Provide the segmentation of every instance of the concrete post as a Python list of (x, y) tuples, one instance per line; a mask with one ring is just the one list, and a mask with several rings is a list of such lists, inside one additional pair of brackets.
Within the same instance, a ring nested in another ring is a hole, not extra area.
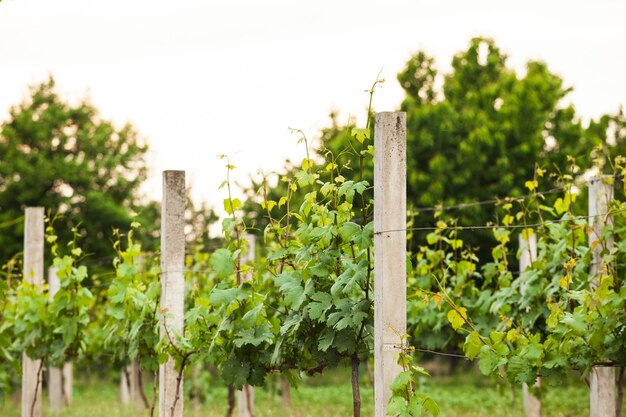
[[(43, 271), (44, 255), (44, 209), (41, 207), (27, 207), (25, 213), (24, 250), (24, 265), (23, 274), (25, 282), (31, 284), (42, 287), (44, 279)], [(42, 394), (41, 368), (42, 360), (33, 360), (24, 353), (22, 365), (22, 390), (21, 413), (21, 417), (41, 417)]]
[[(161, 308), (164, 312), (165, 318), (160, 331), (162, 340), (171, 338), (173, 343), (176, 334), (183, 334), (184, 328), (184, 273), (185, 239), (184, 229), (185, 225), (185, 171), (163, 171), (163, 193), (161, 231)], [(180, 388), (178, 384), (179, 377), (174, 360), (171, 358), (159, 367), (159, 417), (183, 417), (183, 386), (182, 375), (180, 375)]]
[[(521, 274), (532, 265), (532, 262), (537, 259), (537, 251), (536, 236), (533, 232), (526, 240), (522, 234), (519, 235), (520, 259), (520, 274)], [(542, 405), (541, 401), (531, 393), (527, 384), (522, 383), (523, 404), (524, 412), (527, 417), (540, 417)], [(520, 276), (520, 292), (522, 295), (525, 291), (526, 284), (523, 280), (523, 276)], [(539, 388), (542, 384), (539, 376), (535, 383), (535, 387)]]
[[(242, 390), (237, 392), (238, 400), (238, 415), (241, 417), (254, 417), (254, 387), (246, 384), (242, 388)], [(242, 257), (242, 264), (252, 266), (255, 259), (255, 235), (247, 234), (243, 236), (247, 243), (247, 252)], [(243, 277), (243, 281), (252, 281), (252, 273), (248, 272)]]
[(120, 383), (119, 390), (120, 400), (121, 404), (125, 405), (129, 404), (131, 400), (130, 387), (129, 375), (130, 371), (130, 367), (127, 366), (121, 370), (120, 375)]
[(136, 357), (132, 362), (129, 368), (130, 386), (130, 397), (131, 401), (135, 403), (135, 407), (138, 412), (142, 412), (146, 410), (146, 405), (144, 401), (144, 396), (142, 380), (142, 374), (140, 369), (139, 362)]
[[(613, 225), (613, 217), (606, 215), (609, 211), (609, 204), (613, 197), (613, 178), (608, 176), (592, 178), (589, 182), (589, 230), (589, 243), (592, 248), (592, 260), (590, 274), (598, 276), (603, 271), (602, 256), (603, 249), (610, 250), (613, 246), (613, 238), (606, 239), (602, 237), (605, 225)], [(613, 368), (607, 367), (594, 366), (590, 374), (590, 417), (615, 417), (615, 372)]]
[(67, 406), (71, 406), (73, 399), (73, 366), (71, 362), (65, 362), (62, 369), (63, 379), (63, 388), (64, 404)]
[(406, 119), (405, 113), (384, 112), (376, 115), (375, 122), (374, 149), (374, 257), (375, 297), (374, 307), (375, 321), (374, 325), (375, 397), (375, 417), (385, 417), (391, 394), (390, 384), (402, 369), (397, 363), (396, 354), (401, 343), (401, 336), (406, 333)]
[[(48, 393), (49, 407), (52, 413), (59, 413), (62, 409), (64, 400), (63, 395), (63, 375), (62, 368), (50, 367), (48, 377)], [(60, 282), (57, 274), (59, 270), (53, 266), (48, 269), (48, 275), (49, 297), (51, 302), (53, 300), (55, 295), (60, 288)]]

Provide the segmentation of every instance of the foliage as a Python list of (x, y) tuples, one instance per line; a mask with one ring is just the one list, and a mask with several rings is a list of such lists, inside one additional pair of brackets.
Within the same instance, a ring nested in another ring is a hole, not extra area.
[(141, 244), (134, 240), (134, 233), (140, 226), (137, 222), (133, 222), (126, 238), (126, 244), (124, 249), (118, 231), (114, 245), (117, 255), (113, 262), (115, 269), (115, 277), (108, 288), (104, 321), (101, 327), (103, 334), (100, 338), (107, 352), (114, 357), (119, 365), (126, 367), (131, 361), (136, 359), (144, 370), (154, 372), (158, 371), (157, 352), (157, 346), (160, 340), (159, 333), (158, 309), (161, 290), (161, 285), (159, 281), (160, 271), (158, 264), (146, 254), (141, 252)]
[[(4, 373), (9, 366), (17, 368), (22, 352), (33, 359), (42, 359), (41, 368), (44, 364), (59, 367), (66, 361), (80, 358), (86, 347), (87, 330), (90, 320), (89, 314), (94, 302), (93, 294), (83, 285), (88, 273), (86, 267), (78, 264), (84, 253), (77, 243), (78, 230), (73, 229), (74, 239), (66, 245), (60, 245), (52, 224), (48, 224), (46, 239), (50, 245), (53, 258), (53, 266), (56, 268), (60, 286), (52, 299), (47, 286), (40, 286), (22, 281), (14, 289), (7, 286), (8, 281), (3, 281), (6, 297), (2, 297), (0, 315), (0, 372)], [(10, 378), (2, 377), (3, 385), (10, 384)]]
[[(9, 110), (9, 119), (2, 124), (0, 135), (0, 152), (3, 156), (3, 162), (0, 166), (0, 223), (21, 217), (25, 206), (41, 206), (66, 215), (62, 221), (66, 223), (66, 230), (60, 230), (60, 239), (66, 241), (72, 239), (71, 230), (75, 228), (83, 238), (82, 248), (85, 253), (99, 258), (109, 254), (113, 228), (121, 228), (130, 223), (132, 211), (138, 207), (137, 191), (146, 174), (144, 155), (147, 149), (130, 124), (117, 129), (111, 123), (100, 118), (96, 109), (86, 101), (73, 106), (65, 102), (56, 93), (54, 80), (50, 78), (44, 83), (31, 87), (29, 99)], [(21, 250), (23, 226), (18, 222), (4, 229), (0, 237), (0, 259), (7, 259)]]
[(429, 414), (434, 417), (438, 417), (440, 413), (437, 403), (430, 397), (418, 391), (420, 376), (429, 375), (424, 368), (414, 364), (414, 348), (405, 344), (410, 335), (403, 335), (399, 353), (398, 354), (398, 364), (402, 367), (402, 371), (395, 377), (390, 386), (392, 393), (387, 410), (390, 415), (402, 417), (414, 417)]
[[(453, 329), (466, 337), (462, 348), (469, 359), (478, 359), (481, 372), (487, 375), (504, 373), (511, 382), (532, 384), (539, 375), (549, 384), (560, 382), (569, 371), (576, 370), (585, 377), (594, 365), (625, 366), (626, 318), (623, 310), (626, 292), (619, 278), (625, 257), (623, 241), (625, 202), (615, 200), (610, 203), (610, 213), (600, 213), (602, 217), (614, 216), (614, 227), (610, 223), (601, 235), (589, 225), (586, 215), (576, 215), (573, 202), (576, 197), (572, 192), (571, 175), (562, 176), (563, 194), (550, 206), (546, 206), (536, 192), (544, 170), (537, 169), (537, 179), (526, 183), (528, 190), (535, 193), (533, 198), (514, 201), (520, 210), (515, 212), (512, 203), (503, 204), (505, 213), (502, 225), (491, 228), (497, 243), (492, 250), (493, 261), (485, 264), (480, 273), (475, 272), (459, 281), (458, 272), (463, 260), (447, 261), (455, 258), (450, 252), (440, 254), (442, 268), (440, 273), (427, 268), (423, 272), (436, 277), (440, 290), (435, 293), (417, 289), (415, 298), (434, 303), (442, 309)], [(514, 227), (525, 235), (536, 234), (538, 253), (531, 266), (516, 279), (508, 261)], [(596, 270), (591, 269), (592, 253), (594, 247), (601, 252), (601, 261)], [(618, 158), (615, 167), (621, 171), (624, 158)], [(529, 220), (534, 220), (538, 226), (531, 228)], [(442, 224), (441, 232), (449, 226)], [(431, 237), (431, 243), (440, 238)], [(488, 283), (489, 289), (480, 286)]]

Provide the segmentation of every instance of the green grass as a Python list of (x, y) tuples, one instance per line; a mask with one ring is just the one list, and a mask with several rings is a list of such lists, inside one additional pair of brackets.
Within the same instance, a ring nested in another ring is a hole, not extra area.
[[(434, 398), (440, 406), (442, 417), (523, 417), (520, 388), (515, 389), (515, 401), (513, 401), (511, 387), (472, 375), (465, 375), (461, 377), (449, 378), (427, 378), (422, 389)], [(255, 392), (255, 411), (257, 417), (283, 416), (308, 417), (319, 417), (352, 416), (352, 395), (347, 373), (341, 370), (331, 375), (306, 381), (297, 389), (292, 389), (292, 407), (290, 411), (283, 407), (277, 394), (269, 389), (257, 388)], [(111, 382), (90, 382), (82, 381), (75, 387), (74, 404), (63, 412), (63, 417), (132, 417), (136, 416), (131, 407), (122, 407), (118, 401), (118, 386)], [(580, 417), (589, 415), (588, 390), (581, 381), (568, 381), (558, 387), (552, 387), (545, 393), (543, 415), (557, 417)], [(190, 404), (185, 404), (185, 417), (225, 417), (227, 391), (222, 386), (211, 391), (211, 399), (199, 409), (193, 410)], [(364, 383), (361, 388), (362, 398), (362, 417), (373, 416), (373, 391), (370, 385)], [(19, 417), (19, 408), (9, 401), (0, 407), (0, 415), (7, 417)], [(44, 405), (44, 416), (51, 416)]]

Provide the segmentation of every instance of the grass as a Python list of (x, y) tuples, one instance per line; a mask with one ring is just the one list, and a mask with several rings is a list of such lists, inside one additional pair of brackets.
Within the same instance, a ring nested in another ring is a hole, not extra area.
[[(441, 409), (441, 417), (524, 417), (521, 402), (521, 388), (511, 389), (508, 385), (466, 373), (462, 377), (425, 379), (422, 389), (435, 399)], [(347, 370), (339, 370), (327, 376), (306, 381), (297, 389), (292, 389), (292, 410), (284, 409), (277, 394), (267, 389), (259, 388), (255, 389), (255, 413), (257, 417), (284, 416), (305, 417), (352, 416), (352, 395)], [(119, 405), (117, 385), (111, 382), (94, 382), (80, 381), (75, 388), (73, 405), (63, 411), (63, 417), (136, 417), (133, 408)], [(560, 387), (549, 387), (544, 398), (543, 415), (558, 417), (586, 417), (589, 413), (589, 391), (581, 381), (565, 381)], [(185, 417), (225, 417), (227, 391), (223, 386), (212, 390), (210, 401), (196, 410), (192, 409), (190, 404), (185, 404)], [(373, 416), (373, 390), (369, 384), (362, 384), (362, 417)], [(0, 415), (7, 417), (20, 417), (19, 406), (8, 402), (0, 406)], [(43, 417), (52, 416), (44, 404)]]

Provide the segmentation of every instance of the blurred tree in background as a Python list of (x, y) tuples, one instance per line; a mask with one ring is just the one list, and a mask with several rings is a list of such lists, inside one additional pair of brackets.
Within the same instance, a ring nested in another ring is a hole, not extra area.
[[(564, 104), (564, 99), (572, 89), (564, 87), (562, 79), (549, 71), (545, 63), (530, 61), (521, 75), (506, 66), (506, 57), (491, 39), (475, 38), (470, 43), (468, 50), (458, 54), (452, 59), (452, 72), (440, 78), (431, 58), (420, 52), (410, 59), (397, 78), (407, 94), (400, 109), (407, 112), (408, 154), (408, 197), (416, 206), (451, 205), (508, 196), (525, 194), (524, 183), (533, 177), (536, 164), (552, 171), (566, 172), (567, 156), (573, 156), (583, 172), (591, 167), (600, 155), (610, 157), (625, 151), (624, 132), (618, 137), (608, 138), (606, 131), (610, 121), (624, 125), (623, 115), (607, 116), (584, 127), (573, 106)], [(482, 206), (459, 213), (461, 224), (482, 224), (493, 219), (493, 213)], [(593, 150), (599, 146), (603, 149), (599, 154)]]
[[(109, 121), (101, 120), (96, 109), (86, 101), (73, 105), (63, 102), (56, 92), (53, 77), (30, 89), (30, 97), (10, 110), (9, 118), (0, 129), (0, 153), (4, 157), (0, 168), (0, 223), (7, 223), (22, 216), (25, 206), (42, 206), (60, 214), (66, 214), (61, 222), (68, 226), (59, 239), (71, 241), (71, 228), (76, 226), (85, 238), (83, 243), (85, 252), (98, 258), (111, 253), (112, 228), (127, 229), (134, 212), (139, 211), (138, 188), (146, 176), (145, 154), (147, 149), (132, 126), (127, 124), (118, 130)], [(0, 236), (0, 258), (5, 259), (22, 250), (23, 221), (5, 228)]]
[[(71, 105), (63, 101), (56, 92), (54, 78), (30, 88), (30, 97), (10, 110), (8, 119), (0, 128), (0, 226), (0, 259), (6, 260), (23, 250), (23, 211), (26, 206), (41, 206), (63, 216), (56, 222), (60, 241), (71, 241), (74, 226), (83, 237), (81, 246), (93, 264), (108, 267), (113, 259), (112, 234), (114, 229), (127, 230), (133, 219), (144, 225), (140, 230), (146, 250), (157, 250), (160, 224), (160, 204), (140, 197), (139, 188), (146, 177), (147, 169), (145, 158), (148, 147), (129, 123), (118, 130), (111, 122), (101, 119), (96, 109), (86, 101)], [(188, 196), (188, 238), (208, 244), (208, 225), (218, 219), (206, 205), (194, 206)]]

